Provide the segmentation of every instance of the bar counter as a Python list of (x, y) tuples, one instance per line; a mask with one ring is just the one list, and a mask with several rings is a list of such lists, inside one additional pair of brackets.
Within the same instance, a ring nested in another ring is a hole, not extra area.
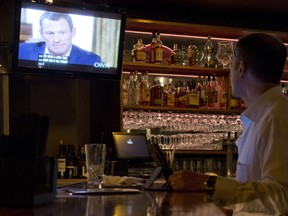
[(162, 191), (140, 191), (139, 193), (123, 194), (101, 195), (71, 195), (65, 192), (67, 187), (63, 186), (57, 189), (57, 195), (55, 200), (53, 203), (27, 208), (8, 208), (0, 207), (0, 216), (32, 216), (30, 215), (37, 216), (88, 216), (92, 215), (101, 216), (159, 216), (175, 215), (179, 216), (192, 215), (213, 215), (215, 216), (230, 215), (221, 208), (214, 204), (206, 193), (184, 192)]

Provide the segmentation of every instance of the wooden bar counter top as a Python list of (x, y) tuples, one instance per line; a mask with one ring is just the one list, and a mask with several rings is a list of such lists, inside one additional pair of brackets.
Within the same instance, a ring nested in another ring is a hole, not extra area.
[[(0, 207), (0, 215), (3, 216), (60, 216), (128, 216), (165, 216), (174, 215), (178, 216), (195, 215), (200, 215), (202, 216), (211, 215), (215, 216), (230, 215), (226, 212), (223, 209), (214, 204), (206, 193), (184, 192), (162, 191), (146, 191), (142, 190), (138, 193), (125, 194), (91, 195), (71, 195), (71, 193), (67, 193), (67, 188), (71, 187), (64, 181), (58, 181), (57, 195), (54, 202), (38, 206), (23, 208), (16, 208)], [(70, 181), (70, 183), (77, 183), (83, 181), (84, 180), (78, 180)]]

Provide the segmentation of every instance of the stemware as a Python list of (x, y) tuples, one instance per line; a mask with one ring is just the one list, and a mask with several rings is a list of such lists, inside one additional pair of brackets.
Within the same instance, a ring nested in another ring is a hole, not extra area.
[(229, 41), (221, 41), (219, 42), (218, 43), (218, 49), (216, 55), (217, 60), (224, 66), (222, 67), (227, 69), (232, 60), (233, 54), (233, 42)]

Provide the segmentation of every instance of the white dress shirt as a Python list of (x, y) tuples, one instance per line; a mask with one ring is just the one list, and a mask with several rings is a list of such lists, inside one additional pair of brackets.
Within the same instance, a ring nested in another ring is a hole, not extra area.
[(217, 180), (214, 196), (214, 200), (226, 205), (233, 204), (234, 211), (234, 215), (241, 215), (245, 212), (250, 213), (256, 212), (262, 215), (288, 215), (288, 99), (282, 93), (280, 86), (269, 89), (263, 94), (241, 114), (241, 119), (243, 126), (243, 132), (236, 142), (238, 149), (238, 158), (236, 174), (236, 179), (229, 179), (221, 176)]

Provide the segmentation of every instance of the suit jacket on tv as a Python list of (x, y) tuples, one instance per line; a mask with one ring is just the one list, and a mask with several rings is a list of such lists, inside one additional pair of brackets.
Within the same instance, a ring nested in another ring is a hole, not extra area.
[[(69, 59), (69, 64), (93, 65), (97, 62), (99, 63), (101, 62), (101, 58), (100, 56), (93, 53), (80, 48), (76, 45), (72, 45), (72, 47)], [(37, 43), (21, 43), (19, 46), (19, 59), (23, 60), (27, 60), (38, 61), (38, 54), (44, 54), (45, 50), (45, 42), (39, 42)]]

